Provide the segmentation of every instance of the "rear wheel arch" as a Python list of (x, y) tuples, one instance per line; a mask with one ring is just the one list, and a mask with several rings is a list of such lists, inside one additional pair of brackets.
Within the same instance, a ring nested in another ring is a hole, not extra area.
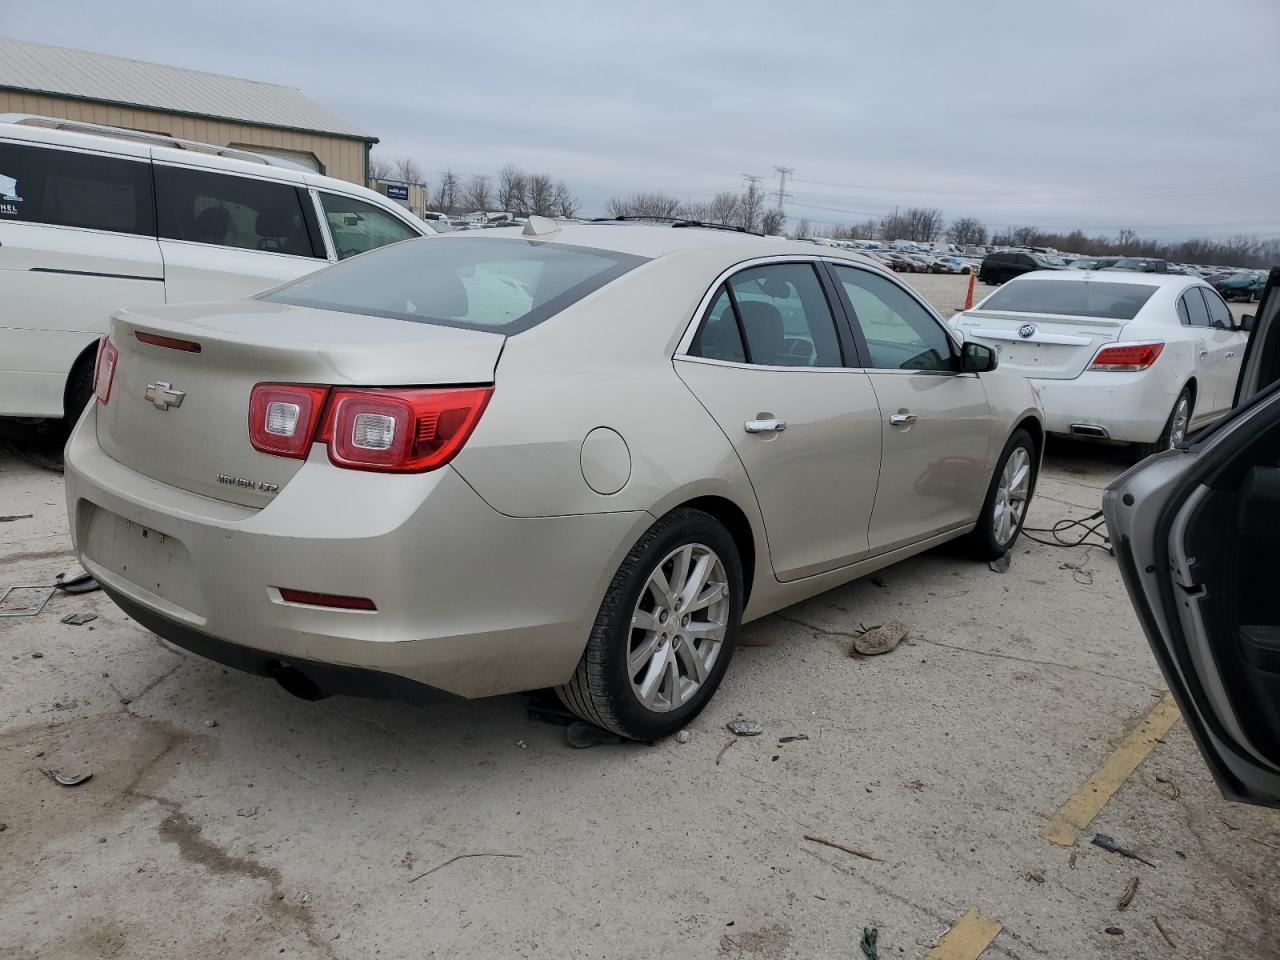
[(1045, 446), (1045, 431), (1043, 425), (1039, 419), (1033, 416), (1027, 416), (1018, 423), (1010, 432), (1010, 436), (1018, 430), (1024, 430), (1031, 436), (1035, 449), (1037, 463), (1043, 457)]
[(674, 509), (687, 508), (699, 510), (713, 517), (726, 529), (737, 547), (743, 574), (744, 610), (750, 598), (757, 560), (755, 538), (748, 516), (732, 501), (721, 496), (709, 495), (691, 499), (680, 504)]

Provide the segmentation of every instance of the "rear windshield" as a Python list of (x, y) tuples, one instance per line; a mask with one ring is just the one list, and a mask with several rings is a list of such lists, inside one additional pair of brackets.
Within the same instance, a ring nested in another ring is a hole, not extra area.
[(645, 258), (604, 250), (509, 237), (466, 238), (459, 236), (410, 240), (362, 254), (261, 295), (263, 300), (307, 307), (511, 334), (533, 327), (644, 262)]
[(1154, 285), (1031, 278), (1020, 278), (1009, 282), (981, 305), (983, 310), (1132, 320), (1157, 289)]

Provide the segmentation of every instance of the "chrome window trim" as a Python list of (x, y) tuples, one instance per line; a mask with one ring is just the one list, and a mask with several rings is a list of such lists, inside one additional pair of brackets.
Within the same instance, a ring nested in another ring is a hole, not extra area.
[(319, 194), (319, 190), (313, 186), (308, 186), (307, 191), (310, 197), (322, 237), (326, 253), (326, 258), (330, 264), (338, 262), (335, 245), (332, 238), (327, 220)]

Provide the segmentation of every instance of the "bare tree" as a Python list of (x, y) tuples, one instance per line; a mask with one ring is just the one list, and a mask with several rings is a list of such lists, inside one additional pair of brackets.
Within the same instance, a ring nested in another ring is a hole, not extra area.
[(710, 223), (725, 224), (736, 224), (741, 219), (741, 197), (733, 191), (723, 191), (715, 194), (708, 205), (704, 216), (700, 218)]
[(794, 237), (799, 238), (808, 238), (812, 237), (813, 233), (810, 223), (807, 219), (802, 218), (799, 222), (794, 233)]
[(395, 179), (413, 183), (425, 183), (425, 176), (417, 162), (411, 157), (401, 157), (392, 162), (392, 170)]
[(518, 216), (526, 216), (528, 211), (527, 192), (527, 177), (521, 169), (513, 164), (508, 163), (499, 172), (496, 198), (498, 206), (503, 210)]
[(759, 231), (766, 236), (784, 235), (786, 226), (786, 215), (780, 208), (771, 207), (764, 210), (760, 217)]
[(946, 237), (950, 242), (960, 245), (986, 245), (988, 237), (987, 228), (977, 219), (973, 217), (960, 217), (953, 221), (947, 231)]
[(920, 242), (930, 242), (938, 239), (942, 232), (942, 212), (936, 208), (927, 208), (913, 207), (907, 209), (904, 215), (907, 222), (907, 239)]
[(492, 194), (489, 177), (481, 175), (474, 175), (470, 180), (465, 190), (462, 202), (463, 207), (469, 211), (475, 211), (484, 212), (489, 210), (492, 204)]
[(611, 217), (624, 217), (667, 219), (685, 216), (680, 199), (676, 197), (658, 192), (639, 192), (626, 197), (616, 196), (609, 201), (608, 212)]
[(368, 159), (368, 178), (371, 180), (383, 180), (388, 179), (392, 176), (393, 169), (392, 162), (380, 156), (375, 156), (371, 154)]
[(554, 184), (550, 176), (546, 174), (534, 174), (529, 176), (527, 182), (528, 210), (529, 214), (548, 217), (556, 215), (556, 193)]
[(564, 180), (556, 182), (553, 199), (556, 215), (566, 218), (571, 218), (576, 216), (580, 207), (580, 202), (570, 191)]
[(458, 208), (460, 196), (460, 189), (458, 177), (450, 169), (446, 169), (441, 175), (441, 180), (432, 202), (433, 208), (438, 211), (447, 214), (453, 214)]
[(1028, 246), (1036, 243), (1039, 237), (1040, 232), (1038, 228), (1033, 226), (1021, 226), (1011, 230), (1009, 236), (1013, 244), (1020, 246)]
[(741, 195), (739, 210), (738, 225), (751, 232), (759, 232), (760, 220), (765, 199), (758, 180), (753, 178), (748, 180), (747, 190)]
[(869, 219), (863, 223), (850, 225), (843, 230), (841, 236), (848, 239), (857, 239), (868, 240), (875, 239), (878, 234), (878, 225), (875, 220)]

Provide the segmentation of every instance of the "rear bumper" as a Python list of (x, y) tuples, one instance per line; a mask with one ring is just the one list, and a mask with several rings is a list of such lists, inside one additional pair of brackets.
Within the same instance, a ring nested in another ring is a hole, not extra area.
[[(512, 519), (490, 508), (450, 467), (426, 474), (397, 476), (338, 470), (321, 454), (309, 461), (267, 507), (258, 510), (200, 496), (140, 475), (107, 456), (96, 442), (96, 407), (90, 405), (66, 449), (66, 492), (76, 555), (124, 609), (167, 640), (240, 669), (263, 674), (278, 660), (311, 662), (385, 674), (471, 698), (553, 685), (566, 681), (575, 668), (608, 583), (625, 553), (653, 519), (645, 512)], [(377, 611), (349, 611), (284, 602), (280, 587), (373, 599)], [(248, 651), (226, 658), (210, 651)]]
[(1086, 371), (1074, 379), (1029, 379), (1039, 392), (1046, 416), (1046, 425), (1050, 433), (1081, 436), (1101, 436), (1090, 428), (1103, 430), (1107, 438), (1123, 442), (1148, 443), (1156, 441), (1169, 417), (1181, 386), (1158, 372), (1155, 366), (1146, 371), (1127, 373), (1100, 371)]

